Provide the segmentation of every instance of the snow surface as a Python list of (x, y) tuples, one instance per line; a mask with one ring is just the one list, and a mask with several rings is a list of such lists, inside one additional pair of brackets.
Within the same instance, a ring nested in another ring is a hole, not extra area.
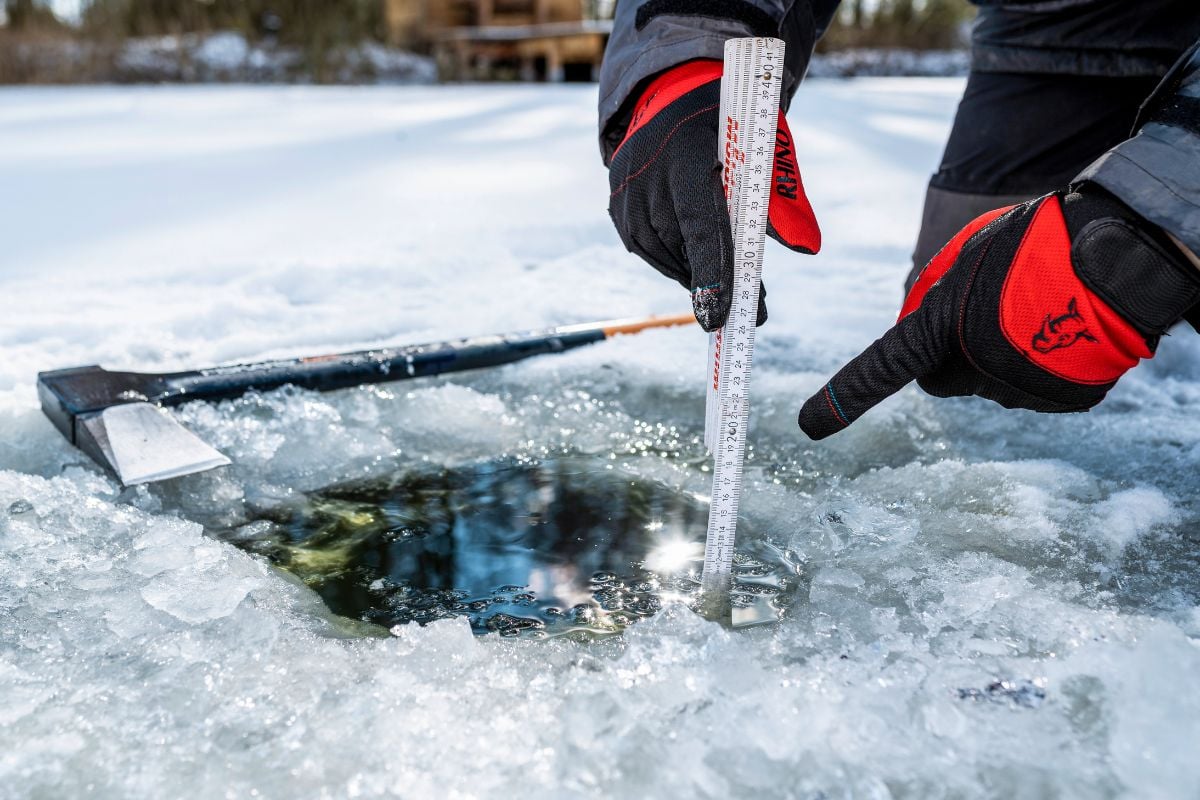
[(64, 442), (37, 409), (36, 371), (86, 363), (151, 371), (686, 309), (686, 295), (623, 251), (605, 213), (607, 186), (594, 138), (594, 87), (13, 89), (0, 91), (0, 293), (0, 797), (399, 797), (1194, 798), (1200, 791), (1200, 487), (1200, 342), (1180, 331), (1088, 416), (1034, 416), (975, 400), (935, 401), (910, 388), (828, 442), (809, 443), (794, 426), (799, 403), (894, 317), (924, 192), (962, 85), (958, 79), (877, 79), (806, 85), (789, 115), (827, 246), (817, 258), (768, 247), (771, 320), (761, 331), (744, 532), (789, 545), (805, 559), (807, 587), (791, 618), (776, 627), (731, 632), (675, 607), (603, 646), (473, 639), (463, 620), (402, 629), (391, 638), (327, 614), (311, 591), (203, 528), (231, 525), (302, 490), (414, 465), (574, 450), (701, 493), (704, 337), (694, 328), (655, 332), (473, 376), (320, 396), (291, 390), (183, 409), (179, 416), (237, 462), (227, 470), (124, 493)]

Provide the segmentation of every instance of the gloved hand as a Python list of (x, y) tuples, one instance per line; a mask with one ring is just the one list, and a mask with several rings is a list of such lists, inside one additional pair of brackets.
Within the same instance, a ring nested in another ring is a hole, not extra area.
[[(733, 245), (717, 150), (722, 63), (710, 60), (695, 60), (670, 69), (654, 80), (639, 99), (625, 137), (610, 162), (610, 214), (626, 248), (691, 291), (696, 318), (705, 330), (712, 331), (724, 324), (730, 310), (733, 279)], [(820, 231), (800, 181), (790, 131), (780, 113), (769, 212), (769, 234), (791, 249), (812, 254), (820, 248)], [(762, 324), (768, 315), (761, 295), (757, 323)]]
[(799, 425), (810, 438), (820, 439), (838, 431), (915, 378), (925, 391), (938, 397), (980, 395), (1007, 407), (1049, 412), (1084, 411), (1099, 403), (1118, 379), (1142, 358), (1152, 358), (1160, 336), (1200, 300), (1200, 273), (1164, 235), (1099, 186), (1086, 183), (1074, 191), (1057, 193), (981, 216), (956, 235), (925, 267), (906, 299), (897, 324), (840, 371), (800, 410)]

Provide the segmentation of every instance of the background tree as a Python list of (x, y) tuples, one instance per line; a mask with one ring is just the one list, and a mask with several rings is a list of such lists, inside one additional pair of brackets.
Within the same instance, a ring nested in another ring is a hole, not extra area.
[(82, 30), (90, 38), (118, 40), (130, 37), (195, 34), (229, 31), (240, 33), (252, 42), (266, 40), (297, 47), (302, 51), (307, 68), (317, 81), (325, 80), (337, 69), (340, 49), (367, 41), (382, 41), (385, 37), (383, 4), (378, 0), (220, 0), (89, 0), (82, 13)]
[(20, 32), (55, 30), (63, 26), (47, 6), (34, 0), (5, 0), (3, 4), (8, 27), (11, 31)]
[(974, 10), (966, 0), (854, 0), (843, 3), (824, 38), (818, 44), (818, 49), (825, 52), (852, 47), (894, 47), (916, 49), (948, 49), (964, 45), (965, 24), (973, 17)]

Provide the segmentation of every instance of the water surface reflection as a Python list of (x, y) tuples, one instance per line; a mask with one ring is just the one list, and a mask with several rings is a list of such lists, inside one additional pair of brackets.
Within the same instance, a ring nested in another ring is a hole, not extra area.
[[(308, 495), (300, 505), (271, 515), (273, 524), (243, 544), (267, 555), (315, 589), (335, 613), (387, 626), (465, 615), (478, 633), (533, 637), (563, 634), (590, 636), (610, 634), (659, 610), (666, 599), (694, 601), (698, 590), (708, 505), (654, 481), (639, 479), (599, 460), (580, 457), (529, 463), (485, 462), (458, 469), (403, 473), (388, 480), (339, 485)], [(774, 621), (785, 611), (796, 582), (796, 568), (782, 553), (767, 544), (744, 546), (736, 556), (731, 623), (738, 626)]]

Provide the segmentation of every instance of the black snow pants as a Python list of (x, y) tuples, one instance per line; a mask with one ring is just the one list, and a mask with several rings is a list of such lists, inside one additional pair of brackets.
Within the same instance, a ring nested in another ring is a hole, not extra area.
[(972, 67), (939, 168), (930, 180), (907, 288), (929, 259), (965, 224), (988, 210), (1033, 198), (1066, 185), (1106, 151), (1130, 137), (1140, 107), (1172, 65), (1200, 35), (1200, 0), (1077, 0), (1029, 4), (1027, 10), (1012, 4), (982, 6), (972, 33)]

